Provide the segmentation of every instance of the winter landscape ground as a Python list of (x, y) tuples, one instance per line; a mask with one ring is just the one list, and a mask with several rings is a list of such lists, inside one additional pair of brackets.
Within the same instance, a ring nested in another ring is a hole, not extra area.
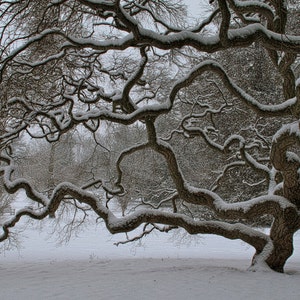
[(21, 249), (7, 252), (1, 254), (1, 264), (0, 299), (10, 300), (21, 299), (125, 299), (165, 299), (232, 299), (299, 299), (300, 291), (300, 235), (296, 235), (295, 252), (286, 267), (286, 274), (281, 274), (263, 271), (253, 272), (247, 270), (254, 250), (240, 241), (231, 241), (214, 236), (207, 236), (196, 239), (187, 239), (182, 232), (177, 233), (177, 237), (171, 234), (154, 234), (149, 236), (140, 243), (115, 246), (115, 241), (124, 240), (124, 235), (110, 236), (102, 225), (90, 226), (67, 244), (58, 246), (55, 241), (55, 237), (49, 237), (50, 220), (46, 220), (43, 231), (37, 230), (34, 224), (29, 226), (23, 234), (27, 237), (22, 240)]

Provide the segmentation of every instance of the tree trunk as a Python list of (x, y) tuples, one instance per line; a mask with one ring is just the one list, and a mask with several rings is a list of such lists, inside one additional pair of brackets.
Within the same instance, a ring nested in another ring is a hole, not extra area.
[[(49, 174), (48, 185), (49, 186), (48, 193), (48, 195), (49, 199), (52, 195), (55, 185), (54, 173), (55, 157), (55, 151), (56, 143), (52, 143), (54, 144), (51, 144), (50, 153), (48, 170)], [(55, 212), (49, 214), (49, 218), (55, 218)]]
[(266, 261), (270, 268), (275, 271), (283, 273), (285, 264), (288, 259), (293, 253), (293, 236), (295, 231), (291, 228), (282, 220), (276, 219), (273, 224), (271, 229), (270, 236), (273, 241), (274, 248), (271, 254)]
[(266, 262), (272, 270), (283, 273), (285, 264), (288, 259), (293, 253), (293, 237), (294, 233), (298, 230), (299, 226), (299, 217), (297, 212), (293, 209), (286, 209), (283, 214), (274, 219), (270, 232), (270, 237), (273, 242), (273, 250), (270, 255), (266, 260)]
[(272, 269), (279, 272), (283, 272), (284, 265), (293, 252), (293, 235), (300, 227), (299, 215), (298, 212), (300, 208), (300, 184), (299, 175), (300, 163), (298, 155), (292, 152), (288, 152), (288, 149), (293, 147), (295, 145), (299, 145), (299, 139), (298, 132), (300, 128), (300, 123), (295, 122), (286, 127), (276, 139), (272, 146), (270, 158), (273, 165), (280, 172), (283, 179), (283, 196), (297, 207), (294, 209), (286, 210), (276, 217), (272, 225), (270, 235), (274, 245), (274, 248), (271, 254), (266, 261)]

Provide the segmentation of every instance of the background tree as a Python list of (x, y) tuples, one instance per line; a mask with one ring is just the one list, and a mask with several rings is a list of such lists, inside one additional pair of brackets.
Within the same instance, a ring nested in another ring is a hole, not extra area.
[[(102, 218), (111, 233), (129, 232), (144, 224), (140, 237), (154, 230), (167, 231), (181, 227), (191, 234), (217, 234), (232, 239), (241, 239), (255, 248), (256, 252), (252, 262), (253, 267), (265, 265), (276, 271), (283, 272), (284, 264), (293, 253), (293, 235), (300, 227), (299, 209), (300, 205), (298, 172), (300, 159), (297, 154), (299, 139), (300, 84), (295, 74), (299, 64), (300, 38), (292, 21), (299, 9), (297, 4), (284, 1), (211, 1), (213, 8), (208, 19), (191, 26), (183, 22), (186, 13), (180, 1), (91, 1), (87, 0), (35, 1), (0, 2), (1, 28), (0, 82), (2, 110), (7, 111), (9, 121), (1, 136), (1, 172), (6, 190), (12, 194), (24, 188), (28, 198), (39, 205), (38, 209), (24, 208), (3, 225), (2, 241), (9, 237), (11, 228), (25, 215), (40, 220), (58, 211), (67, 204), (88, 206), (98, 218)], [(44, 139), (55, 145), (61, 143), (68, 132), (75, 130), (83, 135), (90, 134), (97, 146), (86, 143), (87, 153), (106, 147), (102, 140), (109, 141), (111, 162), (105, 169), (98, 165), (89, 170), (93, 176), (81, 176), (78, 182), (49, 183), (49, 189), (53, 191), (47, 195), (39, 191), (35, 184), (18, 174), (15, 160), (18, 142), (24, 142), (27, 138)], [(247, 225), (255, 219), (266, 215), (273, 220), (269, 235)], [(122, 198), (126, 204), (129, 198), (134, 201), (127, 213), (121, 204), (121, 214), (115, 215), (108, 201), (113, 198)], [(134, 131), (144, 136), (137, 141), (136, 136), (126, 139)], [(233, 188), (231, 192), (225, 187), (229, 182)], [(248, 192), (240, 194), (246, 184)], [(213, 24), (215, 29), (212, 33), (208, 28)]]

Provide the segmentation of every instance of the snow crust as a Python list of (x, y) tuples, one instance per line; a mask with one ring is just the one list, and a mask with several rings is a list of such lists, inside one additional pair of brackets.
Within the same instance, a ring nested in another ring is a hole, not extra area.
[(69, 261), (35, 264), (25, 263), (19, 266), (13, 263), (5, 265), (2, 270), (6, 275), (1, 281), (1, 287), (0, 296), (4, 299), (16, 300), (21, 299), (29, 299), (33, 300), (44, 299), (70, 299), (77, 300), (81, 299), (142, 300), (162, 299), (166, 300), (199, 299), (211, 300), (220, 299), (225, 300), (256, 299), (270, 299), (274, 300), (285, 299), (294, 300), (298, 299), (300, 290), (299, 283), (300, 275), (297, 269), (299, 265), (290, 269), (290, 275), (261, 272), (248, 272), (242, 269), (246, 266), (244, 261), (231, 260), (227, 261), (217, 259), (208, 261), (197, 259), (133, 259), (135, 260), (75, 261)]
[[(34, 225), (27, 228), (26, 233), (29, 237), (23, 241), (23, 249), (6, 253), (1, 255), (1, 264), (0, 299), (16, 300), (21, 299), (29, 299), (33, 300), (48, 299), (64, 300), (69, 299), (79, 300), (86, 299), (145, 300), (162, 299), (166, 300), (199, 299), (228, 299), (232, 300), (243, 299), (284, 299), (295, 300), (299, 298), (300, 290), (299, 282), (300, 276), (300, 236), (296, 234), (295, 253), (288, 263), (286, 270), (287, 274), (278, 274), (274, 272), (268, 272), (264, 269), (257, 269), (253, 272), (247, 270), (249, 266), (254, 250), (239, 241), (229, 241), (223, 238), (214, 236), (201, 237), (196, 240), (188, 240), (180, 232), (173, 236), (169, 234), (156, 234), (149, 236), (141, 244), (113, 246), (114, 241), (120, 240), (121, 236), (110, 236), (100, 223), (97, 227), (90, 226), (67, 245), (56, 247), (52, 239), (46, 239), (46, 232), (50, 230), (51, 220), (45, 220), (43, 233), (36, 230)], [(175, 238), (182, 243), (178, 246), (175, 242)]]

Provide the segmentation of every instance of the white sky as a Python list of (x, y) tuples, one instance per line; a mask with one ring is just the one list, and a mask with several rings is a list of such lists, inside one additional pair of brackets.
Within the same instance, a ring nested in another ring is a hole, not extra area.
[(209, 4), (209, 0), (184, 0), (184, 2), (188, 5), (190, 14), (194, 17), (199, 18), (205, 18), (206, 15), (209, 9), (210, 11), (211, 7)]

